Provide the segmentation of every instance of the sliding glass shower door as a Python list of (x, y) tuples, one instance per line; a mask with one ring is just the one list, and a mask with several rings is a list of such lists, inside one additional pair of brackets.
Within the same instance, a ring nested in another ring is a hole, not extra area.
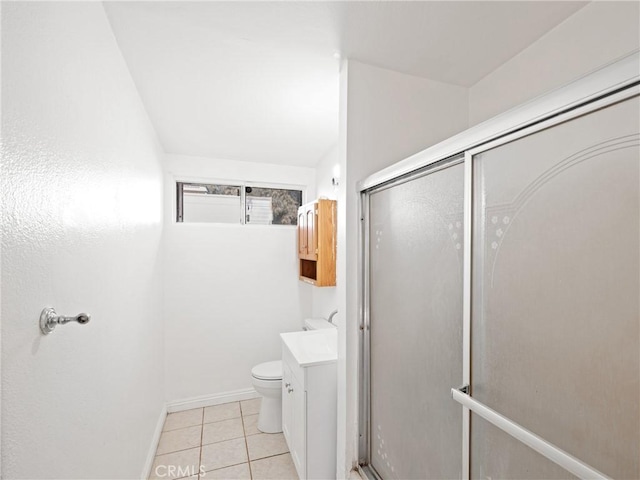
[(372, 473), (383, 479), (493, 479), (640, 478), (640, 99), (638, 88), (620, 91), (461, 152), (457, 159), (434, 163), (411, 175), (363, 191), (364, 232), (363, 361), (364, 461)]
[(383, 478), (420, 479), (431, 478), (459, 478), (461, 473), (461, 449), (462, 419), (459, 407), (452, 402), (449, 391), (451, 386), (462, 382), (463, 177), (465, 168), (459, 163), (376, 191), (370, 195), (370, 299), (371, 322), (370, 337), (371, 359), (370, 370), (371, 394), (370, 415), (371, 423), (370, 448), (372, 465)]
[[(640, 136), (640, 102), (635, 97), (488, 150), (473, 156), (474, 200), (471, 335), (471, 385), (474, 398), (611, 478), (640, 478)], [(567, 472), (473, 414), (471, 421), (471, 476), (475, 478), (569, 478)]]

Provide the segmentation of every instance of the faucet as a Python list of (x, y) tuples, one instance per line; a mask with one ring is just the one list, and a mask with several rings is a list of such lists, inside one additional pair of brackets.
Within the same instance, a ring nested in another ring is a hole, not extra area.
[(331, 313), (328, 318), (328, 322), (332, 324), (333, 324), (333, 318), (338, 312), (337, 308), (336, 310)]

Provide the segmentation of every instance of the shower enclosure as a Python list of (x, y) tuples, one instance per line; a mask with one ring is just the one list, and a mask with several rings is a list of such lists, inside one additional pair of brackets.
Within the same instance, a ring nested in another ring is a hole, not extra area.
[(640, 478), (640, 88), (636, 54), (505, 117), (477, 127), (365, 180), (360, 186), (362, 219), (361, 252), (361, 343), (360, 462), (367, 477), (387, 479), (502, 478), (518, 479), (609, 478)]

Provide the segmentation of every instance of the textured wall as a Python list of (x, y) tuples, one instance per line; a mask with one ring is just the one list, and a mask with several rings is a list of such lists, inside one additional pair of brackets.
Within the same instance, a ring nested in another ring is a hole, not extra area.
[[(140, 478), (163, 405), (161, 291), (159, 261), (162, 227), (162, 181), (159, 146), (99, 2), (3, 3), (2, 8), (2, 126), (3, 134), (2, 215), (2, 478)], [(88, 325), (66, 324), (45, 338), (39, 331), (38, 320), (41, 309), (49, 304), (65, 315), (89, 311), (94, 316)]]

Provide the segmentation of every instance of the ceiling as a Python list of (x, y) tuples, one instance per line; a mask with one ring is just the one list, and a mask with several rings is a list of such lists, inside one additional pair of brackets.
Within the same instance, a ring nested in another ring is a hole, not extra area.
[(218, 158), (304, 166), (313, 166), (338, 140), (339, 58), (348, 58), (418, 76), (469, 87), (512, 57), (583, 6), (586, 2), (459, 2), (455, 1), (327, 2), (268, 1), (250, 2), (127, 1), (105, 3), (105, 9), (118, 43), (162, 144), (167, 152)]

